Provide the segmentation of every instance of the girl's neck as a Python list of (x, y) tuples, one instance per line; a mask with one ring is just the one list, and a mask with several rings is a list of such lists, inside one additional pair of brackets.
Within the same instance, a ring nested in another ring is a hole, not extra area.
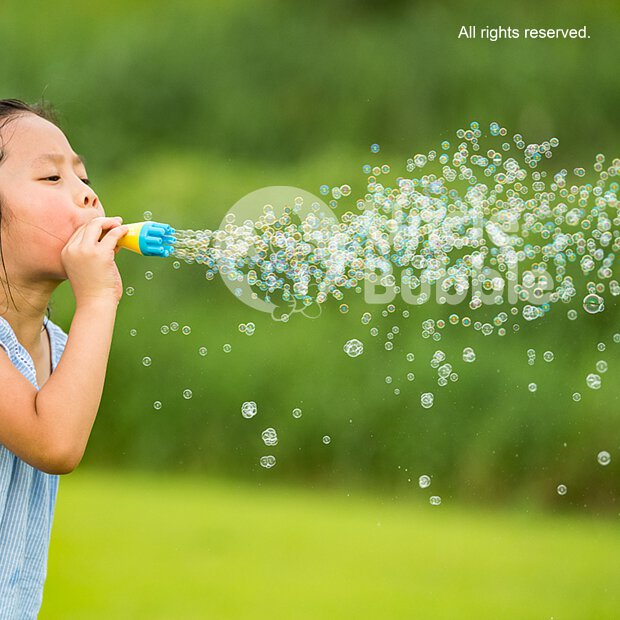
[(8, 321), (18, 340), (27, 350), (35, 349), (40, 346), (42, 333), (47, 307), (52, 294), (59, 283), (47, 282), (34, 285), (17, 285), (10, 280), (10, 288), (12, 299), (8, 294), (8, 290), (5, 283), (4, 287), (0, 286), (0, 316)]

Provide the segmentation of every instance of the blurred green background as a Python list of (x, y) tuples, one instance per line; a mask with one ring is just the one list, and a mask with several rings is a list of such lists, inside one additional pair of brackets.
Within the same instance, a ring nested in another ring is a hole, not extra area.
[[(620, 603), (612, 584), (619, 576), (620, 536), (614, 531), (620, 487), (620, 403), (617, 383), (620, 349), (611, 336), (619, 330), (617, 305), (609, 298), (605, 314), (566, 319), (566, 306), (504, 338), (448, 326), (440, 342), (421, 339), (421, 320), (467, 313), (465, 308), (403, 305), (387, 318), (352, 294), (347, 316), (329, 304), (317, 321), (294, 315), (288, 324), (278, 323), (236, 301), (220, 280), (206, 282), (203, 268), (121, 252), (116, 259), (124, 280), (136, 293), (121, 300), (103, 400), (81, 470), (62, 480), (44, 609), (47, 618), (170, 618), (176, 600), (190, 601), (177, 609), (181, 618), (378, 617), (382, 608), (363, 601), (390, 600), (385, 617), (481, 618), (500, 617), (612, 618)], [(312, 3), (131, 0), (87, 3), (58, 0), (52, 6), (25, 0), (0, 5), (0, 96), (52, 101), (74, 149), (85, 158), (89, 175), (108, 213), (138, 222), (145, 210), (178, 228), (216, 228), (230, 207), (250, 191), (270, 185), (293, 185), (318, 194), (319, 185), (352, 184), (353, 194), (340, 210), (351, 209), (365, 189), (361, 166), (370, 161), (369, 144), (381, 143), (380, 161), (391, 164), (394, 177), (405, 173), (405, 159), (435, 147), (473, 120), (496, 121), (533, 143), (557, 136), (561, 145), (544, 170), (590, 166), (597, 152), (618, 157), (620, 90), (617, 77), (619, 7), (617, 3), (489, 3), (317, 0)], [(457, 40), (461, 24), (521, 27), (588, 27), (591, 39), (574, 41)], [(352, 553), (351, 546), (361, 552), (360, 573), (378, 562), (403, 579), (381, 587), (337, 562), (329, 578), (305, 580)], [(461, 379), (440, 389), (428, 361), (437, 348), (445, 352)], [(57, 292), (51, 318), (68, 331), (74, 306), (68, 283)], [(359, 320), (366, 309), (383, 335), (396, 324), (401, 328), (389, 353)], [(601, 358), (610, 364), (599, 391), (587, 389), (584, 378)], [(480, 606), (486, 574), (513, 586)], [(122, 594), (128, 605), (121, 612), (116, 595), (119, 563), (137, 588)], [(297, 580), (274, 614), (257, 602), (288, 585)], [(365, 354), (350, 360), (341, 349), (350, 337), (365, 342)], [(216, 575), (221, 598), (207, 604), (201, 585)], [(269, 425), (278, 429), (279, 445), (266, 449), (259, 435)], [(389, 512), (390, 541), (382, 541), (376, 529), (384, 511)], [(432, 555), (432, 582), (416, 583), (427, 566), (415, 554)], [(239, 415), (242, 402), (257, 401), (259, 414), (249, 421)], [(222, 553), (207, 567), (191, 554), (202, 548), (207, 558), (216, 544)], [(190, 325), (192, 334), (160, 334), (161, 324)], [(259, 456), (272, 452), (279, 462), (271, 471), (259, 467)], [(433, 409), (420, 408), (420, 392), (435, 391)], [(612, 464), (602, 468), (595, 457), (601, 449), (611, 452)], [(478, 352), (474, 365), (461, 362), (465, 345)], [(305, 615), (290, 610), (304, 595), (311, 602)], [(239, 333), (239, 323), (255, 322), (254, 336)], [(416, 486), (421, 473), (433, 477), (429, 490)], [(476, 584), (454, 578), (464, 571), (480, 577)], [(545, 595), (531, 588), (540, 583), (558, 585)], [(480, 546), (445, 544), (468, 536)], [(527, 365), (527, 348), (538, 352), (536, 365)], [(431, 493), (443, 497), (440, 508), (427, 504)], [(139, 563), (167, 567), (142, 574)], [(274, 552), (273, 566), (255, 562)], [(552, 364), (541, 359), (548, 349), (556, 355)], [(186, 538), (176, 546), (173, 539), (187, 527)], [(472, 318), (488, 320), (494, 315), (484, 310)], [(567, 496), (556, 494), (559, 483), (568, 485)], [(531, 555), (522, 551), (530, 532)], [(557, 547), (544, 547), (557, 534)]]

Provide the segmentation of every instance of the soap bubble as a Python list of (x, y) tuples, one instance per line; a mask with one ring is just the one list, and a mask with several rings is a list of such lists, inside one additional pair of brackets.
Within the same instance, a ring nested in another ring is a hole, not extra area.
[(130, 329), (129, 334), (129, 335), (133, 337), (137, 335), (137, 330), (135, 329)]
[(543, 355), (543, 359), (547, 362), (550, 362), (554, 360), (554, 353), (551, 351), (545, 351)]
[(207, 347), (201, 346), (198, 351), (201, 356), (206, 356), (208, 352)]
[(151, 357), (147, 356), (146, 356), (142, 358), (142, 364), (147, 367), (151, 365), (152, 362)]
[(174, 269), (179, 269), (181, 265), (179, 261), (174, 261), (172, 264)]
[(441, 500), (442, 501), (440, 496), (431, 496), (429, 499), (430, 504), (434, 506), (437, 506), (441, 504)]
[(557, 487), (557, 493), (560, 495), (565, 495), (567, 492), (567, 486), (563, 484), (559, 484)]
[(432, 407), (434, 403), (434, 397), (433, 393), (429, 392), (426, 392), (421, 394), (420, 402), (421, 402), (422, 407), (427, 408), (427, 409)]
[(431, 482), (431, 478), (427, 475), (421, 475), (419, 478), (418, 483), (420, 488), (426, 488), (430, 486)]
[(183, 397), (188, 400), (192, 398), (193, 395), (192, 390), (188, 389), (185, 389), (183, 392)]
[(537, 391), (537, 384), (533, 382), (532, 382), (528, 384), (528, 390), (533, 393)]
[(227, 353), (231, 352), (232, 348), (232, 347), (229, 343), (223, 345), (223, 350), (226, 354)]
[(125, 290), (126, 295), (131, 296), (133, 296), (135, 292), (135, 291), (134, 287), (130, 286), (127, 286)]
[(605, 451), (602, 451), (598, 453), (597, 458), (599, 464), (603, 466), (607, 466), (611, 461), (611, 456), (609, 452)]
[(463, 356), (463, 361), (470, 363), (475, 361), (476, 359), (476, 355), (474, 350), (470, 347), (467, 347), (463, 349), (462, 358)]
[(179, 328), (179, 323), (174, 321), (170, 323), (170, 330), (173, 331), (177, 331)]
[(324, 435), (322, 439), (323, 443), (326, 445), (330, 444), (331, 440), (331, 437), (328, 435)]
[(160, 332), (165, 335), (169, 333), (170, 329), (168, 325), (162, 325), (160, 329)]
[(302, 417), (302, 410), (299, 408), (294, 408), (292, 411), (292, 416), (297, 419), (301, 417)]
[(277, 434), (274, 428), (270, 427), (262, 432), (261, 436), (264, 443), (268, 446), (273, 446), (277, 445), (278, 441)]
[(385, 383), (390, 384), (392, 383), (392, 377), (390, 376), (386, 376), (385, 379)]
[(414, 373), (410, 372), (409, 374), (408, 372), (406, 376), (408, 381), (412, 381), (416, 378), (415, 377)]
[(412, 352), (408, 353), (407, 353), (406, 357), (407, 361), (412, 362), (415, 360), (415, 356), (414, 353), (410, 353)]
[(349, 339), (343, 347), (344, 352), (350, 357), (356, 357), (362, 354), (364, 349), (363, 343), (356, 339)]
[(604, 302), (603, 298), (596, 294), (592, 293), (593, 294), (589, 294), (584, 298), (583, 303), (584, 310), (589, 313), (592, 314), (598, 313), (604, 310)]
[(185, 335), (189, 335), (191, 332), (191, 327), (186, 325), (187, 326), (183, 326), (181, 332)]
[(378, 153), (380, 150), (380, 145), (375, 143), (376, 144), (372, 144), (370, 148), (371, 152), (376, 153)]
[(608, 369), (608, 363), (604, 360), (599, 360), (596, 364), (596, 370), (600, 373), (605, 373)]
[(276, 464), (276, 460), (275, 456), (271, 455), (268, 455), (260, 457), (259, 462), (262, 467), (267, 469), (271, 468)]
[(579, 402), (581, 399), (582, 398), (581, 393), (577, 392), (575, 392), (574, 394), (573, 392), (572, 398), (575, 402)]
[(589, 373), (586, 378), (586, 383), (588, 387), (594, 390), (600, 389), (602, 382), (600, 375), (593, 373)]
[(153, 402), (153, 407), (155, 410), (159, 410), (162, 408), (162, 404), (161, 401), (157, 401), (157, 400)]
[(603, 352), (606, 350), (606, 346), (605, 343), (601, 342), (597, 344), (597, 350), (601, 352)]
[(578, 314), (576, 310), (572, 309), (569, 309), (567, 313), (567, 317), (571, 320), (575, 320), (578, 318)]
[(150, 221), (152, 218), (152, 212), (147, 210), (148, 211), (144, 211), (143, 215), (143, 219), (146, 221)]
[(152, 271), (146, 271), (144, 275), (145, 277), (145, 279), (150, 280), (152, 279), (154, 274), (153, 273)]
[(243, 417), (247, 419), (251, 418), (256, 415), (257, 411), (257, 406), (256, 402), (252, 401), (247, 401), (242, 404), (241, 411)]

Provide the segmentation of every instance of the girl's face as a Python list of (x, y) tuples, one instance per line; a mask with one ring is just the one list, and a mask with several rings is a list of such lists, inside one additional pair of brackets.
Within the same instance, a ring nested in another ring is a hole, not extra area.
[(11, 120), (2, 130), (2, 144), (5, 156), (0, 163), (0, 204), (2, 208), (2, 249), (10, 282), (11, 274), (27, 279), (42, 279), (63, 280), (67, 278), (60, 259), (61, 250), (77, 228), (94, 218), (105, 215), (97, 195), (89, 185), (85, 167), (71, 147), (66, 137), (58, 127), (37, 115), (26, 113)]

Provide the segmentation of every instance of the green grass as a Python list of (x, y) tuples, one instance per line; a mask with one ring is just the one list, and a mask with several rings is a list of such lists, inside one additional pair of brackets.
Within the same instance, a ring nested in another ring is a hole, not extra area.
[[(619, 582), (620, 532), (614, 520), (471, 509), (452, 504), (447, 497), (439, 508), (409, 499), (378, 498), (344, 490), (241, 485), (194, 476), (171, 476), (95, 471), (84, 468), (61, 481), (50, 552), (49, 567), (41, 619), (150, 619), (287, 619), (304, 620), (349, 618), (451, 620), (498, 618), (509, 619), (601, 620), (615, 618), (620, 604)], [(411, 498), (425, 498), (428, 493), (415, 488)]]

